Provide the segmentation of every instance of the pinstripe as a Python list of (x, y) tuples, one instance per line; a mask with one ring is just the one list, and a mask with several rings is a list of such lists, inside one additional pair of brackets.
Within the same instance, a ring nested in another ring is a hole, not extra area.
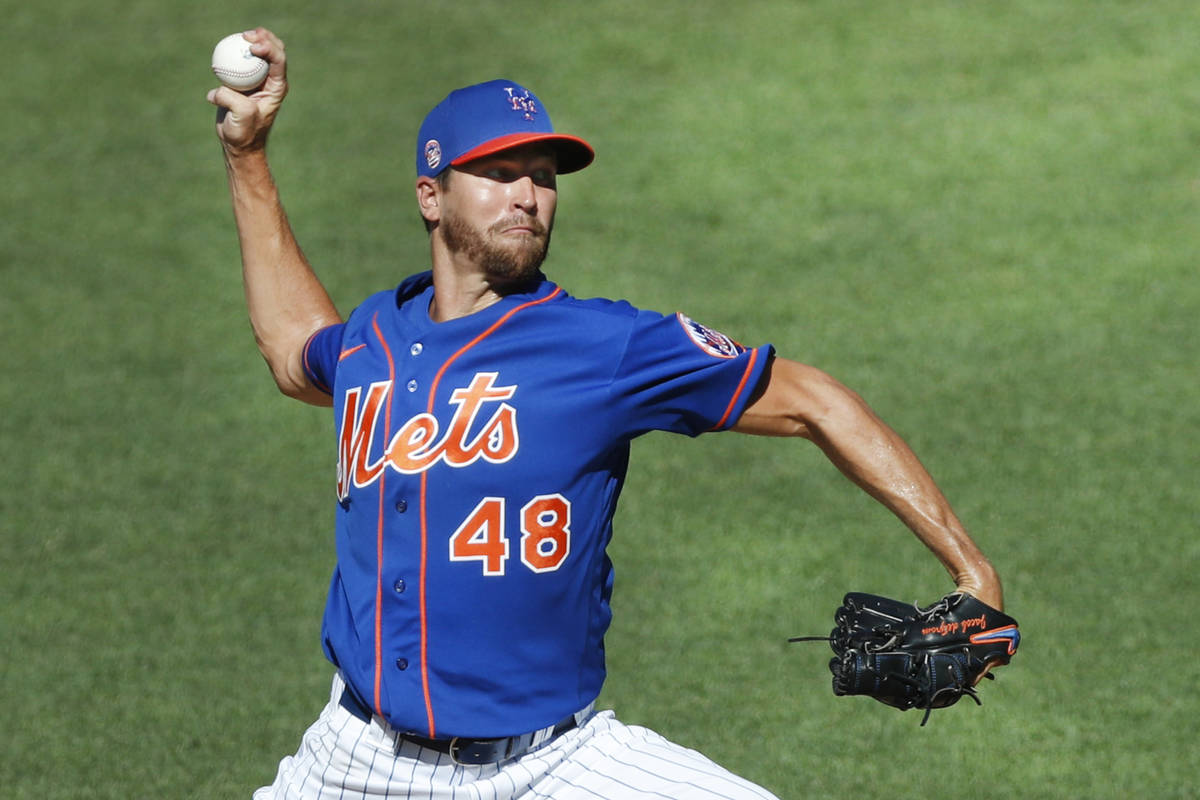
[[(289, 792), (294, 788), (296, 779), (301, 777), (301, 783), (296, 792), (299, 796), (303, 795), (309, 772), (316, 766), (313, 751), (322, 734), (320, 728), (327, 727), (327, 722), (322, 718), (305, 735), (299, 752), (290, 761), (286, 759), (280, 768), (279, 777), (288, 779), (287, 788)], [(304, 766), (303, 771), (299, 769)]]
[[(527, 797), (529, 792), (534, 793), (534, 797), (539, 796), (534, 787), (538, 781), (539, 771), (543, 774), (550, 768), (539, 750), (527, 757), (516, 761), (504, 769), (504, 776), (513, 787), (507, 795), (500, 795), (498, 786), (497, 793), (498, 797)], [(519, 772), (527, 774), (528, 778), (519, 784), (513, 774)], [(533, 768), (533, 764), (542, 765), (541, 769), (536, 772)], [(522, 793), (521, 786), (527, 787), (528, 793)]]
[[(729, 772), (694, 750), (689, 750), (669, 741), (654, 733), (654, 741), (644, 738), (640, 739), (640, 750), (638, 744), (631, 743), (628, 748), (633, 753), (644, 755), (657, 762), (673, 763), (683, 771), (695, 775), (704, 775), (705, 784), (695, 783), (689, 780), (681, 782), (706, 792), (711, 792), (713, 796), (733, 799), (747, 796), (748, 791), (756, 797), (766, 798), (771, 796), (759, 787), (754, 786), (744, 779)], [(716, 790), (716, 782), (722, 785), (720, 794)], [(651, 774), (656, 774), (651, 770), (645, 770)], [(619, 763), (624, 763), (619, 759), (614, 759)]]
[[(532, 786), (536, 781), (536, 774), (531, 768), (526, 760), (522, 760), (515, 763), (509, 771), (510, 773), (518, 770), (523, 771), (529, 775), (528, 779), (523, 781), (523, 785)], [(513, 785), (513, 790), (514, 796), (519, 790), (520, 784), (509, 774), (508, 779)]]
[[(413, 789), (415, 785), (415, 779), (417, 768), (420, 763), (417, 759), (410, 759), (412, 766), (407, 783), (406, 800), (412, 800), (413, 796)], [(397, 750), (397, 760), (400, 761), (399, 753)]]
[[(349, 757), (348, 759), (350, 766), (342, 777), (340, 789), (339, 800), (343, 800), (346, 796), (347, 785), (350, 781), (353, 774), (353, 766), (355, 762), (355, 756), (364, 737), (370, 729), (368, 724), (361, 727), (355, 740), (349, 751)], [(364, 787), (369, 787), (371, 782), (371, 777), (375, 758), (375, 754), (373, 753), (365, 776), (363, 780)], [(360, 796), (366, 792), (359, 792)], [(345, 731), (345, 726), (341, 729)]]
[[(641, 774), (651, 779), (668, 780), (665, 776), (637, 763), (614, 756), (610, 756), (611, 761), (626, 767), (630, 776)], [(735, 796), (716, 791), (712, 786), (694, 782), (686, 779), (682, 780), (671, 778), (673, 786), (685, 786), (695, 790), (704, 792), (706, 796), (728, 800), (734, 800)], [(662, 757), (659, 762), (671, 763), (676, 766), (684, 766), (685, 762), (681, 759)], [(704, 770), (704, 774), (711, 780), (719, 780), (723, 782), (727, 780), (724, 776)], [(675, 793), (668, 795), (648, 788), (643, 790), (657, 796), (667, 798), (675, 798), (679, 796)], [(702, 770), (703, 763), (692, 762), (687, 765), (692, 768), (693, 774)], [(625, 784), (630, 788), (634, 788), (634, 784)]]
[(531, 800), (541, 800), (541, 798), (550, 798), (552, 799), (552, 795), (544, 794), (540, 792), (533, 788), (531, 788), (527, 796), (531, 796)]
[(452, 768), (451, 774), (447, 782), (451, 785), (455, 785), (462, 786), (466, 778), (466, 770), (458, 765), (454, 765)]
[(575, 791), (577, 800), (584, 800), (578, 793), (585, 792), (588, 797), (599, 798), (602, 800), (607, 796), (598, 793), (580, 783), (573, 782), (561, 776), (556, 776), (553, 781), (553, 785), (546, 787), (556, 794), (544, 794), (535, 790), (536, 794), (534, 796), (537, 798), (553, 798), (563, 796), (556, 790), (560, 786), (565, 786), (569, 787)]
[[(326, 739), (333, 734), (335, 746), (337, 734), (332, 729), (331, 719), (325, 714), (325, 720), (320, 731), (315, 733), (310, 742), (306, 760), (311, 764), (305, 769), (300, 787), (299, 794), (303, 796), (310, 777), (314, 776), (317, 766), (323, 761), (329, 764), (332, 754), (332, 747), (326, 744)], [(325, 758), (319, 758), (321, 747), (325, 752)], [(318, 793), (321, 788), (318, 784)]]
[[(323, 788), (326, 784), (326, 779), (333, 762), (333, 756), (345, 726), (343, 725), (334, 732), (332, 721), (332, 715), (327, 713), (331, 710), (327, 706), (326, 711), (327, 721), (324, 732), (318, 741), (325, 748), (326, 754), (323, 759), (317, 759), (314, 752), (314, 767), (306, 772), (305, 779), (303, 786), (307, 785), (308, 777), (314, 774), (316, 765), (323, 761), (325, 766), (321, 773), (318, 789), (318, 794), (323, 793)], [(330, 734), (333, 738), (332, 744), (328, 745), (325, 744), (326, 739)]]
[[(549, 775), (536, 795), (557, 798), (665, 798), (673, 800), (683, 797), (735, 800), (768, 799), (773, 795), (720, 767), (699, 753), (668, 741), (656, 733), (647, 729), (624, 725), (607, 714), (597, 716), (589, 726), (594, 732), (586, 741), (571, 753), (563, 770)], [(542, 794), (543, 787), (550, 794)]]
[[(377, 717), (365, 725), (333, 700), (303, 736), (298, 753), (282, 759), (274, 784), (255, 793), (256, 800), (300, 800), (399, 798), (410, 800), (695, 800), (778, 800), (769, 792), (729, 772), (700, 753), (667, 740), (652, 730), (623, 724), (607, 711), (594, 714), (574, 729), (519, 758), (501, 764), (478, 767), (458, 765), (445, 755), (404, 740)], [(338, 697), (344, 685), (337, 676), (331, 696)]]
[[(676, 798), (655, 792), (650, 793), (629, 783), (617, 779), (612, 776), (593, 773), (608, 784), (620, 787), (625, 791), (620, 792), (620, 797), (630, 797), (629, 791), (636, 792), (638, 798), (658, 797), (667, 800), (676, 800)], [(581, 784), (574, 784), (564, 781), (565, 784), (579, 791), (587, 792), (589, 797), (599, 798), (603, 799), (617, 797), (616, 793), (601, 793)]]
[[(371, 755), (371, 760), (368, 767), (367, 778), (367, 785), (370, 786), (374, 781), (374, 777), (376, 773), (376, 768), (375, 766), (380, 752), (378, 747), (372, 747), (373, 751)], [(386, 797), (387, 789), (387, 785), (389, 781), (384, 782), (385, 795)], [(392, 761), (393, 765), (395, 764), (394, 758)]]
[[(654, 743), (641, 739), (641, 748), (631, 742), (627, 747), (632, 753), (648, 757), (654, 764), (670, 763), (691, 774), (702, 774), (709, 781), (735, 784), (740, 789), (743, 782), (696, 752), (677, 749), (677, 745)], [(636, 770), (655, 776), (660, 774), (643, 766), (614, 756), (613, 760)], [(679, 783), (702, 789), (712, 790), (712, 783), (707, 783), (703, 785), (687, 780)], [(721, 798), (737, 796), (721, 794)], [(657, 756), (651, 751), (657, 751)]]
[[(391, 758), (391, 766), (385, 786), (384, 796), (385, 800), (391, 797), (391, 790), (393, 787), (393, 779), (395, 775), (396, 769), (400, 764), (400, 760), (396, 758)], [(392, 753), (395, 754), (395, 744), (393, 740), (392, 745)]]

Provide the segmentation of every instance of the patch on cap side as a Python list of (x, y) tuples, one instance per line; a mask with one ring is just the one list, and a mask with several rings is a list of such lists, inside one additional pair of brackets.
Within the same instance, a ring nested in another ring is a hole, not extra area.
[(442, 158), (442, 153), (440, 144), (437, 139), (429, 139), (425, 144), (424, 149), (424, 153), (427, 164), (430, 169), (435, 169), (440, 165)]
[(726, 335), (693, 320), (681, 312), (677, 312), (676, 316), (680, 324), (691, 340), (703, 351), (714, 357), (728, 359), (733, 358), (744, 352), (745, 348)]

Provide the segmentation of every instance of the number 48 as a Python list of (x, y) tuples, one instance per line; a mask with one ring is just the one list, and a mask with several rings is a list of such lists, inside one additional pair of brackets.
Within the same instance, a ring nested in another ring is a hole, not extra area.
[[(560, 494), (537, 496), (522, 508), (520, 554), (522, 563), (534, 573), (556, 571), (568, 557), (570, 549), (570, 502)], [(451, 561), (480, 561), (484, 576), (503, 576), (510, 553), (510, 545), (504, 529), (506, 502), (504, 498), (488, 497), (482, 500), (449, 539), (449, 556)]]

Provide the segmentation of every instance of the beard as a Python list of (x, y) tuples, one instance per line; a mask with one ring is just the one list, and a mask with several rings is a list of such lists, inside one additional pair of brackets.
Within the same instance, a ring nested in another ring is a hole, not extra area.
[[(451, 252), (462, 254), (481, 267), (486, 275), (503, 283), (512, 283), (529, 279), (537, 275), (547, 255), (551, 236), (551, 228), (543, 225), (537, 218), (525, 216), (506, 219), (481, 231), (460, 217), (451, 215), (439, 222), (444, 243)], [(503, 236), (501, 232), (516, 225), (531, 227), (532, 235), (512, 238)]]

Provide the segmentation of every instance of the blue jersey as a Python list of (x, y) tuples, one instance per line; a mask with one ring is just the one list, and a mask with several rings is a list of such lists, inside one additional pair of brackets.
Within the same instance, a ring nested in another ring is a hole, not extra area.
[(770, 345), (751, 350), (685, 316), (641, 311), (623, 302), (574, 298), (547, 280), (467, 317), (435, 324), (427, 314), (433, 291), (429, 272), (367, 299), (347, 320), (314, 334), (304, 353), (309, 380), (332, 395), (338, 445), (336, 528), (337, 557), (322, 629), (325, 652), (364, 702), (400, 730), (431, 736), (497, 737), (520, 734), (549, 726), (597, 698), (605, 676), (603, 637), (609, 625), (613, 569), (606, 553), (632, 438), (655, 429), (694, 435), (726, 428), (736, 422), (773, 356)]

